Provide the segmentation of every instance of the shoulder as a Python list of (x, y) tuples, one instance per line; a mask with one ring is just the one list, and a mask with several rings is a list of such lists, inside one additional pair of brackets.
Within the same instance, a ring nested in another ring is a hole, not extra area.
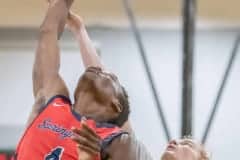
[(71, 105), (71, 101), (70, 100), (67, 96), (61, 95), (56, 95), (52, 97), (49, 99), (48, 99), (42, 95), (40, 94), (38, 94), (35, 99), (35, 102), (32, 108), (32, 110), (29, 117), (27, 122), (27, 126), (32, 123), (35, 118), (39, 116), (38, 115), (50, 105), (56, 105), (56, 107), (66, 105)]
[(110, 158), (118, 160), (122, 159), (129, 160), (152, 160), (152, 159), (151, 155), (143, 144), (132, 134), (122, 134), (122, 135), (114, 139), (110, 145), (106, 148), (106, 152), (110, 157)]
[(46, 101), (45, 102), (44, 107), (46, 107), (51, 104), (55, 105), (56, 107), (66, 105), (72, 105), (71, 101), (69, 97), (64, 95), (57, 95), (53, 96)]
[(71, 105), (71, 101), (69, 97), (62, 95), (55, 95), (47, 99), (46, 97), (42, 96), (40, 96), (36, 98), (34, 106), (33, 106), (35, 111), (38, 113), (39, 113), (44, 109), (49, 106), (61, 107), (62, 106), (67, 105)]

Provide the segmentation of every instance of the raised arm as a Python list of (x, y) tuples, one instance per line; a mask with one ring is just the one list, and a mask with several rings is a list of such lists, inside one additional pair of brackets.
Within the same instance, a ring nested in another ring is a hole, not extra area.
[[(74, 35), (77, 40), (80, 47), (81, 54), (85, 68), (87, 68), (91, 66), (95, 67), (99, 67), (105, 70), (107, 70), (106, 69), (97, 53), (97, 52), (86, 30), (85, 26), (81, 17), (71, 12), (69, 12), (68, 20), (67, 21), (67, 25), (69, 29)], [(127, 121), (122, 128), (127, 131), (130, 132), (132, 132), (132, 128), (130, 123), (131, 122)]]
[(99, 67), (103, 69), (104, 69), (103, 63), (98, 55), (96, 50), (87, 32), (83, 22), (81, 18), (77, 15), (71, 12), (69, 12), (67, 23), (67, 25), (69, 29), (74, 35), (77, 40), (80, 47), (81, 54), (85, 68), (87, 68), (91, 66), (94, 67)]
[(33, 93), (35, 98), (35, 102), (32, 113), (29, 119), (28, 124), (36, 117), (41, 106), (43, 106), (49, 98), (53, 96), (58, 94), (68, 96), (68, 91), (66, 86), (59, 74), (60, 61), (60, 57), (58, 43), (58, 39), (62, 33), (64, 28), (69, 10), (73, 0), (51, 0), (49, 4), (49, 8), (48, 8), (46, 16), (40, 28), (40, 33), (38, 42), (38, 46), (36, 52), (32, 78), (33, 78)]

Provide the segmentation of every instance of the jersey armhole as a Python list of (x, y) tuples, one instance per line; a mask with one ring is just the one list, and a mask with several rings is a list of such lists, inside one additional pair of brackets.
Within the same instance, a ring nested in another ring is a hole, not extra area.
[(65, 102), (66, 102), (70, 105), (71, 105), (71, 101), (68, 97), (61, 95), (56, 95), (54, 96), (48, 100), (46, 104), (41, 107), (37, 116), (35, 117), (34, 118), (30, 124), (28, 124), (28, 125), (25, 129), (24, 133), (21, 138), (16, 149), (16, 153), (15, 151), (16, 156), (15, 157), (17, 156), (18, 147), (20, 146), (23, 139), (28, 131), (37, 119), (41, 114), (48, 106), (48, 105), (52, 103), (55, 99), (60, 98)]
[(71, 100), (67, 97), (63, 95), (56, 95), (52, 97), (47, 101), (47, 103), (40, 107), (42, 108), (39, 109), (38, 116), (35, 117), (38, 117), (48, 106), (48, 105), (52, 103), (55, 99), (60, 98), (64, 100), (62, 101), (69, 103), (67, 104), (72, 105)]
[(54, 96), (48, 100), (46, 104), (42, 106), (39, 113), (40, 113), (46, 108), (47, 108), (48, 105), (52, 103), (55, 99), (60, 98), (65, 102), (66, 102), (70, 105), (72, 105), (71, 100), (67, 97), (63, 95), (56, 95)]
[(105, 151), (108, 146), (117, 138), (123, 135), (124, 134), (128, 134), (129, 136), (129, 133), (127, 132), (119, 131), (121, 132), (114, 133), (108, 136), (102, 140), (101, 147), (101, 157), (103, 160), (107, 160), (108, 158), (108, 156)]
[(63, 95), (56, 95), (54, 96), (47, 101), (47, 103), (40, 107), (39, 112), (38, 110), (38, 114), (28, 126), (27, 129), (33, 124), (31, 123), (35, 123), (34, 122), (40, 115), (49, 105), (50, 104), (56, 99), (59, 98), (63, 99), (62, 100), (70, 105), (72, 105), (71, 100), (67, 97)]

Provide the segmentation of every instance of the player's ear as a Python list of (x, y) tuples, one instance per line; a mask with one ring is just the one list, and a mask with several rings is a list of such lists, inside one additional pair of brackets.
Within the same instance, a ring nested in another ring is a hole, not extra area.
[(112, 100), (112, 105), (111, 105), (114, 111), (118, 112), (116, 113), (121, 113), (123, 109), (123, 107), (118, 100), (119, 99), (116, 99)]

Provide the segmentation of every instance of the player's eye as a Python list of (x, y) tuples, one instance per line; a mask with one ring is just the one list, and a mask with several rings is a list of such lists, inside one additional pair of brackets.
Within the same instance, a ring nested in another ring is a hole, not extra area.
[(115, 81), (117, 81), (118, 80), (117, 76), (116, 76), (112, 74), (110, 74), (110, 77)]
[(193, 144), (189, 142), (184, 142), (180, 143), (181, 145), (188, 146), (192, 148), (193, 148)]

